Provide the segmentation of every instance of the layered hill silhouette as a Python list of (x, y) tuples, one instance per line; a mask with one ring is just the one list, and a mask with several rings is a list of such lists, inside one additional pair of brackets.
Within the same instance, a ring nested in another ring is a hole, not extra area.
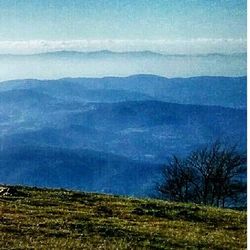
[(31, 89), (57, 97), (64, 99), (71, 98), (70, 100), (77, 100), (77, 98), (83, 101), (103, 101), (108, 102), (119, 101), (152, 99), (162, 101), (183, 104), (211, 105), (238, 108), (246, 108), (246, 77), (209, 77), (209, 76), (185, 78), (168, 78), (152, 75), (133, 75), (135, 76), (123, 77), (86, 78), (67, 78), (56, 80), (35, 80), (31, 79), (23, 80), (17, 80), (2, 82), (0, 86), (0, 92), (4, 91), (18, 89)]
[(149, 75), (139, 75), (123, 78), (116, 78), (112, 77), (91, 79), (91, 78), (64, 79), (53, 81), (19, 80), (0, 83), (0, 172), (0, 182), (17, 183), (43, 186), (75, 188), (96, 191), (125, 194), (148, 195), (153, 186), (159, 175), (161, 166), (167, 161), (172, 154), (184, 156), (196, 148), (220, 138), (231, 144), (238, 144), (243, 152), (246, 147), (246, 77), (235, 78), (219, 77), (206, 77), (170, 79)]

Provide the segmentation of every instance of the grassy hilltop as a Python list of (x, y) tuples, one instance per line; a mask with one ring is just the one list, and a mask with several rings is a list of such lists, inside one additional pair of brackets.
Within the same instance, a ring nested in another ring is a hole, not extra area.
[(139, 199), (88, 193), (83, 193), (64, 190), (56, 190), (19, 187), (10, 187), (8, 192), (0, 194), (0, 249), (246, 249), (246, 213), (227, 209), (220, 209), (187, 204), (173, 203), (149, 199)]

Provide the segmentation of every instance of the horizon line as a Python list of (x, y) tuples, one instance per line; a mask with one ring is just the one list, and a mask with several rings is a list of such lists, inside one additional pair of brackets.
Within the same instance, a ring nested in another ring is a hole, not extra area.
[(196, 76), (180, 77), (167, 77), (162, 75), (152, 74), (131, 74), (133, 75), (119, 76), (114, 76), (110, 75), (97, 77), (79, 76), (80, 77), (66, 77), (50, 79), (44, 78), (45, 79), (33, 78), (13, 79), (0, 81), (0, 84), (15, 81), (55, 81), (71, 79), (96, 79), (115, 78), (122, 78), (141, 77), (155, 77), (167, 79), (182, 79), (201, 78), (247, 78), (247, 75), (235, 76), (226, 76), (220, 75), (222, 76), (212, 75), (200, 75)]
[(191, 56), (198, 56), (196, 57), (203, 56), (232, 56), (243, 55), (247, 54), (247, 51), (237, 52), (233, 52), (221, 53), (217, 52), (205, 53), (168, 53), (165, 51), (159, 51), (159, 52), (151, 50), (129, 50), (119, 51), (106, 49), (94, 50), (88, 50), (84, 51), (80, 50), (71, 50), (63, 49), (61, 50), (57, 50), (40, 52), (26, 53), (1, 53), (0, 51), (0, 56), (36, 56), (40, 55), (66, 53), (71, 54), (69, 53), (82, 54), (86, 54), (84, 55), (92, 54), (105, 53), (122, 55), (123, 54), (141, 54), (146, 53), (154, 55), (163, 56), (178, 56), (182, 57)]
[(204, 54), (209, 53), (242, 53), (247, 52), (247, 38), (193, 38), (191, 39), (157, 39), (153, 40), (145, 39), (94, 39), (68, 40), (0, 40), (0, 53), (3, 54), (26, 54), (48, 52), (59, 51), (63, 50), (89, 52), (87, 51), (110, 50), (115, 52), (132, 51), (143, 51), (147, 50), (158, 53), (164, 52), (172, 54), (195, 54), (200, 53)]

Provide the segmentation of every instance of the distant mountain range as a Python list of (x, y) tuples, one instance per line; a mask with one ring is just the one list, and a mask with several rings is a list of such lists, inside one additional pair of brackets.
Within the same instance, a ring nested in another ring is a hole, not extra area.
[(59, 51), (28, 55), (0, 54), (0, 80), (22, 79), (26, 78), (47, 79), (53, 79), (70, 76), (71, 77), (88, 76), (92, 77), (113, 76), (124, 76), (138, 74), (154, 74), (169, 77), (183, 77), (207, 75), (210, 76), (241, 76), (246, 75), (246, 53), (220, 54), (221, 53), (207, 54), (167, 54), (148, 51), (115, 52), (107, 50), (88, 52), (66, 51)]
[(172, 154), (183, 156), (192, 150), (216, 139), (220, 138), (228, 143), (237, 143), (243, 152), (246, 148), (246, 77), (202, 77), (170, 79), (151, 75), (137, 75), (129, 77), (119, 78), (114, 77), (96, 78), (67, 78), (59, 80), (42, 81), (38, 80), (17, 80), (0, 83), (0, 182), (18, 183), (43, 186), (80, 188), (91, 191), (98, 191), (125, 194), (144, 195), (149, 194), (155, 182), (159, 176), (161, 166), (167, 161)]
[(96, 57), (103, 56), (137, 56), (162, 57), (206, 57), (211, 56), (211, 57), (215, 56), (220, 57), (237, 57), (246, 56), (246, 53), (234, 53), (228, 54), (222, 53), (218, 53), (196, 54), (172, 54), (161, 52), (156, 52), (148, 50), (140, 51), (124, 51), (120, 52), (108, 50), (90, 51), (80, 51), (61, 50), (57, 51), (53, 51), (41, 53), (25, 54), (0, 54), (0, 57), (17, 57), (21, 58), (28, 57), (37, 57), (60, 56), (64, 57), (65, 56), (69, 57), (72, 56), (72, 57), (77, 56), (86, 56), (87, 58), (93, 56), (98, 56)]
[(115, 77), (93, 78), (66, 78), (58, 80), (44, 80), (42, 81), (29, 79), (27, 80), (17, 80), (4, 82), (0, 83), (0, 91), (5, 91), (9, 90), (22, 89), (34, 90), (40, 93), (52, 95), (55, 98), (68, 99), (78, 101), (106, 102), (138, 100), (156, 100), (184, 104), (211, 105), (238, 108), (246, 108), (247, 102), (246, 94), (247, 88), (247, 77), (211, 77), (205, 76), (201, 77), (181, 78), (168, 78), (152, 75), (134, 75), (127, 77)]

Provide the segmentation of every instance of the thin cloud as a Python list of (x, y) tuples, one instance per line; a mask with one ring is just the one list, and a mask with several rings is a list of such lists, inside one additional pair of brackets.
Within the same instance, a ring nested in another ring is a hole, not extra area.
[(175, 54), (184, 54), (207, 53), (246, 53), (247, 43), (246, 39), (224, 39), (196, 38), (198, 39), (182, 40), (169, 40), (165, 39), (159, 40), (117, 40), (108, 39), (104, 40), (77, 40), (57, 41), (41, 40), (19, 41), (0, 41), (0, 54), (28, 54), (50, 52), (63, 50), (68, 51), (87, 51), (108, 50), (120, 52), (129, 51), (138, 51), (149, 50), (157, 52), (161, 52)]

